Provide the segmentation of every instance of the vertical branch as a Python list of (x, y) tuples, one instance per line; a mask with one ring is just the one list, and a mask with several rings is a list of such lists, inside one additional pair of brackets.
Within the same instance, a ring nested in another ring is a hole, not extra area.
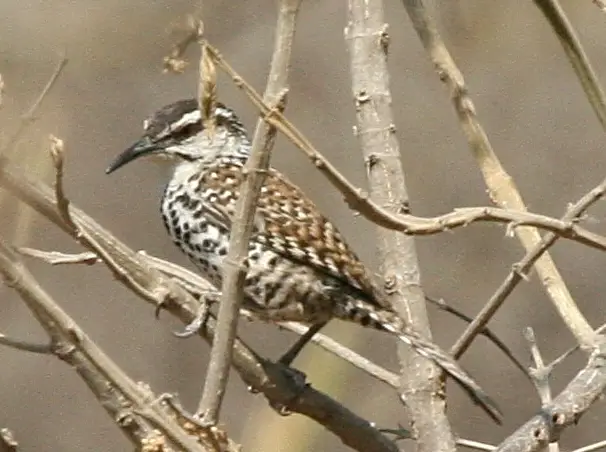
[[(381, 0), (349, 0), (349, 12), (348, 23), (345, 33), (349, 46), (351, 61), (352, 86), (358, 124), (356, 132), (359, 137), (368, 171), (368, 177), (372, 199), (379, 205), (392, 212), (404, 213), (408, 205), (408, 195), (400, 159), (400, 151), (393, 122), (386, 57), (389, 38), (383, 16), (383, 6)], [(399, 345), (399, 352), (402, 374), (402, 395), (413, 418), (419, 451), (455, 451), (455, 441), (446, 415), (439, 370), (436, 365), (406, 347)], [(414, 239), (401, 233), (380, 228), (377, 232), (379, 249), (386, 292), (392, 305), (404, 319), (422, 334), (431, 338)]]
[[(245, 276), (243, 265), (248, 254), (248, 245), (253, 229), (256, 206), (261, 187), (265, 178), (265, 170), (269, 167), (270, 155), (276, 132), (275, 128), (267, 125), (261, 117), (257, 123), (253, 139), (251, 154), (245, 168), (245, 178), (240, 191), (241, 195), (236, 204), (231, 233), (218, 316), (218, 328), (211, 352), (209, 367), (202, 397), (197, 413), (206, 424), (216, 425), (228, 378), (230, 361), (236, 332)], [(275, 45), (264, 100), (273, 105), (281, 104), (286, 90), (292, 43), (294, 37), (296, 20), (301, 0), (280, 0), (278, 8), (278, 18), (276, 28)]]

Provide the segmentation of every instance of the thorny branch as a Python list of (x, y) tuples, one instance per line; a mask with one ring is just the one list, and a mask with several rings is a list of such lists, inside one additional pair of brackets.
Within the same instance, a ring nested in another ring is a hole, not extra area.
[[(217, 332), (216, 340), (213, 344), (204, 392), (197, 414), (202, 417), (204, 423), (216, 424), (222, 399), (227, 383), (231, 358), (246, 275), (241, 264), (245, 261), (248, 254), (249, 242), (253, 231), (256, 208), (275, 140), (276, 128), (266, 125), (261, 117), (257, 123), (252, 142), (250, 155), (244, 169), (246, 175), (241, 187), (240, 196), (236, 202), (224, 275), (222, 285), (222, 292), (217, 320), (219, 328)], [(281, 0), (278, 4), (278, 14), (274, 50), (264, 97), (264, 101), (271, 104), (273, 108), (283, 110), (285, 103), (285, 95), (288, 85), (288, 74), (297, 16), (301, 0)]]

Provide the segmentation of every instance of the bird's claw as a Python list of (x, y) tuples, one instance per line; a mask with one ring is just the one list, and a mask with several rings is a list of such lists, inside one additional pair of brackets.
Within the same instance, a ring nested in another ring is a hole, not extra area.
[(208, 302), (202, 302), (193, 320), (188, 324), (186, 326), (183, 331), (177, 331), (173, 332), (173, 335), (179, 338), (188, 338), (198, 333), (205, 324), (208, 319), (210, 311)]
[(309, 385), (306, 381), (307, 377), (305, 373), (297, 369), (284, 365), (278, 361), (276, 365), (281, 367), (283, 375), (293, 381), (294, 383), (293, 395), (286, 400), (287, 401), (274, 402), (269, 405), (281, 416), (289, 416), (292, 412), (290, 407), (294, 401), (298, 399)]

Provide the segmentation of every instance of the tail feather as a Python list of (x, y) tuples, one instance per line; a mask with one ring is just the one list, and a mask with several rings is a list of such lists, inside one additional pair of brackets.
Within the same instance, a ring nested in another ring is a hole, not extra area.
[(486, 412), (497, 424), (502, 424), (502, 414), (496, 403), (466, 371), (457, 363), (453, 357), (429, 340), (423, 337), (418, 333), (406, 327), (401, 333), (394, 330), (390, 331), (390, 324), (383, 326), (385, 330), (389, 331), (396, 335), (401, 341), (409, 345), (420, 355), (431, 360), (445, 371), (449, 375), (453, 378), (458, 385), (468, 394), (470, 398)]
[(456, 361), (452, 356), (428, 339), (406, 326), (400, 317), (395, 313), (384, 308), (379, 308), (365, 301), (349, 299), (336, 314), (338, 318), (351, 321), (396, 335), (401, 341), (409, 345), (419, 354), (431, 360), (451, 376), (470, 397), (479, 406), (498, 424), (502, 423), (502, 414), (497, 405), (480, 386)]

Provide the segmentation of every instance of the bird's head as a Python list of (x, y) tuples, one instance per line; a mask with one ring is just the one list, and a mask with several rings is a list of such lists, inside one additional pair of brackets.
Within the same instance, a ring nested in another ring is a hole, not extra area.
[(149, 156), (158, 156), (178, 162), (210, 161), (222, 156), (246, 159), (250, 146), (246, 130), (233, 111), (221, 104), (217, 104), (214, 112), (216, 124), (215, 130), (211, 135), (204, 130), (203, 123), (197, 101), (194, 98), (175, 102), (162, 108), (144, 121), (144, 132), (141, 138), (115, 158), (106, 171), (108, 174), (140, 157)]

